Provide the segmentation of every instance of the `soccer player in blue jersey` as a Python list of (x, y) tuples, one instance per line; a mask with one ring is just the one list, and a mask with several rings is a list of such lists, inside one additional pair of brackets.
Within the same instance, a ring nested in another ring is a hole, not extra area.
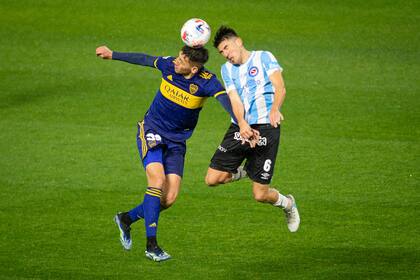
[[(267, 51), (250, 51), (245, 48), (242, 40), (232, 28), (221, 26), (215, 36), (214, 41), (214, 46), (227, 61), (222, 67), (221, 71), (226, 90), (231, 101), (233, 111), (237, 121), (232, 123), (211, 160), (205, 180), (208, 185), (214, 186), (232, 181), (232, 175), (246, 158), (244, 170), (252, 181), (253, 193), (256, 202), (269, 203), (284, 210), (286, 217), (288, 228), (291, 232), (297, 231), (300, 223), (300, 218), (294, 197), (290, 195), (284, 195), (270, 185), (273, 174), (280, 137), (280, 123), (283, 119), (280, 109), (284, 101), (286, 92), (282, 75), (283, 70), (273, 55)], [(248, 139), (254, 136), (253, 128), (259, 132), (259, 139), (254, 150), (248, 145), (244, 145), (244, 139)]]
[(147, 241), (145, 255), (155, 261), (163, 261), (169, 259), (170, 255), (160, 248), (156, 238), (160, 211), (169, 207), (174, 203), (179, 192), (183, 172), (186, 149), (186, 141), (192, 134), (197, 123), (200, 111), (207, 97), (216, 97), (226, 110), (233, 116), (229, 99), (223, 87), (214, 74), (205, 69), (204, 65), (208, 59), (208, 51), (204, 48), (196, 49), (184, 46), (176, 57), (168, 57), (152, 56), (140, 53), (125, 53), (112, 51), (107, 46), (101, 46), (96, 49), (97, 56), (107, 59), (117, 60), (158, 69), (162, 75), (161, 84), (151, 104), (142, 121), (138, 123), (137, 142), (140, 157), (146, 172), (148, 186), (144, 196), (143, 202), (129, 211), (117, 214), (114, 219), (120, 231), (120, 240), (123, 247), (127, 250), (131, 249), (132, 244), (130, 232), (130, 225), (140, 219), (144, 219), (146, 230)]

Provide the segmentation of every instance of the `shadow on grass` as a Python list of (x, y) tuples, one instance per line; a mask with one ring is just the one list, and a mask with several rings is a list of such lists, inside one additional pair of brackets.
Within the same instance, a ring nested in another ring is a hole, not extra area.
[(303, 247), (302, 251), (294, 251), (284, 255), (279, 252), (269, 252), (258, 261), (252, 262), (246, 260), (255, 260), (250, 256), (244, 256), (245, 259), (243, 263), (233, 265), (229, 277), (236, 279), (347, 279), (414, 279), (420, 275), (419, 258), (420, 254), (419, 250), (403, 248), (334, 248), (304, 249)]

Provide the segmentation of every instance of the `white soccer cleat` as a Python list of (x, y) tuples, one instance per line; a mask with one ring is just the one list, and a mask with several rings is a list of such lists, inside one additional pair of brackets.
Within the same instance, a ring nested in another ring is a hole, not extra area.
[(295, 232), (298, 230), (300, 223), (300, 217), (294, 197), (290, 194), (285, 196), (291, 200), (292, 204), (291, 209), (284, 209), (285, 215), (286, 213), (287, 225), (290, 232)]
[(239, 166), (237, 169), (236, 173), (233, 173), (232, 176), (232, 181), (236, 181), (247, 177), (247, 173), (243, 166)]
[(157, 262), (165, 261), (170, 259), (171, 257), (170, 255), (160, 248), (158, 247), (156, 247), (156, 248), (150, 251), (146, 250), (145, 252), (145, 256), (150, 259)]
[(121, 244), (125, 250), (130, 250), (132, 246), (132, 242), (130, 234), (131, 228), (122, 221), (121, 218), (123, 214), (121, 213), (117, 213), (119, 214), (115, 215), (114, 220), (117, 225), (120, 232), (120, 240)]

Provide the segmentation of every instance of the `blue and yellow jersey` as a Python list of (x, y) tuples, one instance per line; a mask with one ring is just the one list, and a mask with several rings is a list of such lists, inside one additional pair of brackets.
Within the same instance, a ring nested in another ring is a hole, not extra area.
[(174, 63), (175, 57), (157, 57), (153, 65), (162, 72), (162, 77), (160, 86), (153, 101), (145, 115), (144, 119), (146, 124), (152, 127), (161, 135), (175, 141), (184, 141), (190, 137), (198, 121), (199, 114), (207, 98), (212, 96), (216, 97), (221, 94), (225, 94), (224, 88), (215, 75), (204, 68), (190, 79), (186, 79), (182, 75), (175, 73)]

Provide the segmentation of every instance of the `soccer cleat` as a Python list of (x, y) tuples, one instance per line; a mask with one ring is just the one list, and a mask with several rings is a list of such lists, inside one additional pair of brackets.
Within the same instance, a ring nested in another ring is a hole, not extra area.
[(160, 248), (158, 247), (156, 247), (156, 248), (150, 251), (146, 250), (145, 253), (146, 257), (154, 261), (159, 262), (167, 260), (171, 258), (171, 256)]
[(130, 226), (129, 226), (123, 222), (121, 218), (123, 214), (121, 213), (117, 213), (119, 214), (115, 215), (114, 220), (117, 225), (120, 232), (120, 241), (122, 245), (125, 250), (130, 250), (132, 246), (132, 242), (130, 234), (131, 229)]
[(294, 197), (290, 194), (285, 196), (291, 200), (292, 204), (291, 209), (284, 209), (285, 215), (286, 213), (287, 225), (290, 232), (295, 232), (298, 230), (300, 223), (300, 217)]
[(247, 173), (243, 166), (239, 166), (237, 169), (237, 172), (232, 174), (232, 181), (236, 181), (241, 179), (247, 177)]

